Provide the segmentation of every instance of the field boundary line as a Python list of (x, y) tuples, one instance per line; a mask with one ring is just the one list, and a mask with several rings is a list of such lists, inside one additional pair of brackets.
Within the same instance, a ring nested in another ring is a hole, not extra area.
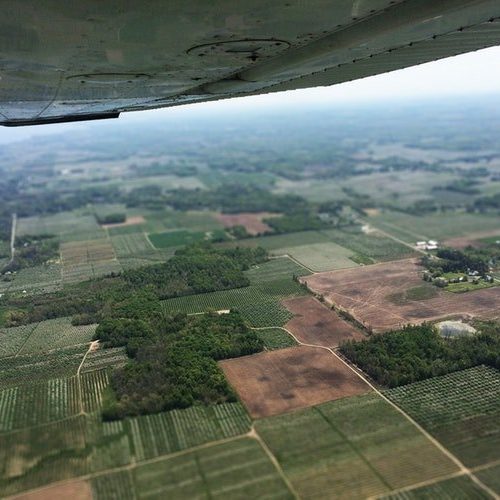
[(37, 322), (35, 326), (28, 336), (19, 349), (13, 357), (16, 357), (21, 354), (22, 349), (23, 349), (40, 324), (42, 322)]
[(254, 424), (252, 424), (251, 430), (248, 434), (248, 436), (256, 440), (264, 451), (274, 466), (280, 476), (284, 482), (295, 499), (300, 499), (300, 497), (293, 486), (289, 479), (285, 474), (280, 464), (275, 456), (262, 438), (258, 433), (255, 428)]
[(315, 274), (319, 271), (315, 271), (310, 268), (304, 264), (302, 263), (292, 256), (290, 254), (286, 253), (287, 254), (282, 254), (278, 255), (270, 256), (270, 259), (285, 258), (287, 258), (296, 264), (302, 267), (312, 274)]
[(380, 397), (407, 419), (415, 427), (437, 448), (446, 456), (458, 467), (460, 472), (470, 477), (470, 479), (493, 498), (497, 500), (500, 500), (500, 495), (497, 494), (474, 475), (472, 471), (468, 468), (454, 455), (438, 441), (409, 415), (402, 409), (388, 398), (363, 375), (356, 370), (331, 348), (325, 346), (303, 343), (290, 331), (283, 327), (279, 327), (286, 331), (296, 340), (298, 344), (309, 347), (313, 347), (326, 349), (360, 378)]

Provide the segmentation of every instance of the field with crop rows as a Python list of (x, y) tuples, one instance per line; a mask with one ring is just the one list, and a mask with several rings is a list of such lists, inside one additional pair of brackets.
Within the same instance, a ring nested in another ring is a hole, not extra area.
[(0, 293), (7, 292), (26, 292), (30, 294), (35, 293), (39, 294), (52, 292), (61, 289), (62, 285), (62, 266), (57, 262), (51, 262), (36, 266), (19, 270), (13, 277), (13, 281), (0, 281)]
[(31, 323), (33, 324), (23, 325), (18, 327), (4, 328), (0, 328), (0, 357), (11, 356), (17, 354), (22, 346), (26, 341), (37, 325), (36, 323)]
[(115, 348), (101, 348), (89, 352), (85, 359), (81, 372), (83, 373), (104, 368), (120, 366), (127, 362), (128, 358), (124, 347), (117, 347)]
[(131, 472), (126, 470), (108, 474), (102, 475), (92, 478), (91, 483), (93, 498), (96, 500), (136, 500), (135, 489)]
[(118, 258), (134, 255), (140, 255), (150, 253), (154, 253), (154, 250), (144, 233), (137, 232), (136, 233), (113, 236), (111, 238), (111, 242)]
[(264, 498), (262, 497), (289, 499), (293, 497), (275, 467), (257, 441), (247, 438), (243, 438), (230, 442), (216, 445), (203, 449), (149, 464), (136, 467), (133, 472), (138, 499), (153, 497), (174, 499), (189, 498)]
[(259, 265), (254, 266), (245, 272), (251, 283), (252, 284), (260, 284), (271, 281), (275, 281), (281, 279), (289, 279), (294, 276), (302, 276), (310, 274), (305, 268), (297, 264), (288, 258), (284, 257), (285, 258), (275, 258)]
[(80, 364), (88, 348), (87, 345), (78, 345), (43, 353), (38, 353), (0, 358), (0, 389), (8, 387), (34, 383), (53, 378), (64, 377), (69, 377), (75, 375)]
[(256, 429), (278, 460), (301, 498), (360, 498), (387, 493), (393, 490), (451, 473), (457, 470), (456, 466), (434, 446), (409, 422), (397, 411), (377, 395), (369, 394), (342, 399), (280, 416), (266, 418), (256, 422)]
[(350, 258), (354, 252), (332, 242), (319, 243), (308, 245), (303, 245), (281, 249), (284, 254), (290, 255), (300, 262), (314, 271), (318, 272), (358, 266)]
[(126, 422), (129, 427), (136, 460), (142, 460), (178, 451), (212, 441), (231, 437), (247, 433), (250, 429), (250, 418), (241, 403), (226, 403), (212, 406), (196, 406), (182, 410), (175, 410), (151, 415), (132, 418)]
[(408, 413), (469, 467), (479, 466), (498, 459), (498, 449), (500, 449), (500, 373), (494, 368), (480, 366), (385, 391), (386, 395)]
[(266, 328), (264, 329), (255, 331), (256, 335), (263, 341), (265, 349), (270, 350), (281, 349), (298, 345), (294, 338), (284, 330), (280, 328)]
[(307, 293), (304, 289), (291, 280), (288, 282), (270, 282), (267, 287), (255, 285), (243, 288), (208, 293), (177, 298), (169, 299), (162, 302), (165, 311), (172, 313), (177, 311), (189, 314), (227, 309), (237, 309), (247, 321), (254, 327), (275, 326), (283, 326), (293, 315), (279, 303), (281, 299), (288, 296), (299, 296)]
[(128, 464), (131, 460), (129, 440), (123, 428), (122, 422), (101, 423), (94, 418), (78, 415), (67, 419), (37, 427), (33, 427), (7, 433), (0, 434), (0, 489), (3, 495), (11, 495), (24, 490), (96, 471)]
[(441, 481), (430, 485), (403, 491), (399, 493), (392, 494), (385, 496), (380, 500), (427, 500), (438, 499), (461, 500), (468, 500), (472, 499), (477, 500), (487, 500), (492, 497), (488, 494), (467, 476), (457, 477)]
[(67, 317), (63, 317), (55, 319), (43, 321), (39, 323), (31, 334), (19, 353), (24, 354), (51, 351), (49, 350), (90, 342), (92, 339), (97, 325), (87, 325), (75, 326), (71, 325), (71, 318)]
[(5, 389), (0, 392), (0, 433), (26, 427), (42, 424), (74, 415), (80, 411), (80, 404), (78, 388), (76, 377), (68, 378), (51, 379), (44, 382)]
[(108, 372), (104, 369), (100, 369), (80, 374), (80, 379), (82, 395), (83, 410), (88, 413), (100, 410), (102, 397), (104, 390), (109, 384)]
[(350, 250), (355, 254), (367, 257), (376, 261), (387, 261), (406, 258), (416, 254), (410, 248), (387, 237), (376, 233), (365, 234), (357, 227), (352, 228), (324, 230), (322, 233), (335, 243)]
[(498, 494), (500, 495), (500, 464), (497, 464), (475, 472), (475, 475), (485, 484)]

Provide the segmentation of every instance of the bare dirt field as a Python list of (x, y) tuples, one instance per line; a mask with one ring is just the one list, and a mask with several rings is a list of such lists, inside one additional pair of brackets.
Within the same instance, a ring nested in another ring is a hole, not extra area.
[(370, 391), (368, 385), (338, 359), (325, 349), (299, 346), (219, 362), (230, 383), (236, 390), (252, 417), (257, 418), (271, 416), (333, 400)]
[(490, 237), (498, 236), (500, 240), (500, 229), (497, 230), (487, 231), (474, 232), (467, 235), (468, 236), (447, 239), (442, 243), (446, 246), (449, 246), (455, 248), (464, 248), (468, 246), (480, 246), (480, 244), (477, 240)]
[(307, 296), (289, 299), (282, 301), (283, 305), (291, 312), (295, 315), (285, 326), (288, 330), (292, 332), (300, 342), (328, 347), (337, 347), (341, 342), (350, 339), (358, 341), (366, 337), (353, 326), (353, 325), (339, 317), (337, 313), (322, 304), (313, 297)]
[[(421, 267), (415, 259), (397, 261), (315, 274), (301, 279), (311, 290), (324, 296), (326, 301), (337, 305), (348, 311), (360, 322), (378, 332), (396, 328), (409, 323), (418, 324), (424, 322), (452, 316), (475, 317), (491, 319), (500, 317), (500, 287), (487, 288), (460, 294), (435, 289), (434, 285), (426, 284), (421, 278)], [(430, 297), (422, 300), (400, 300), (408, 290), (422, 290), (426, 287), (432, 287)]]
[(101, 227), (106, 228), (111, 228), (128, 226), (141, 224), (146, 222), (143, 216), (134, 216), (130, 217), (127, 217), (125, 221), (121, 223), (101, 224)]
[(45, 488), (32, 492), (19, 495), (15, 497), (15, 500), (65, 500), (69, 499), (74, 500), (92, 500), (92, 493), (91, 488), (88, 482), (79, 480), (70, 482)]
[(279, 215), (266, 212), (261, 212), (259, 213), (249, 213), (227, 214), (219, 214), (215, 217), (226, 227), (230, 227), (239, 225), (244, 226), (249, 234), (254, 235), (262, 234), (268, 232), (272, 232), (272, 228), (263, 222), (263, 219)]

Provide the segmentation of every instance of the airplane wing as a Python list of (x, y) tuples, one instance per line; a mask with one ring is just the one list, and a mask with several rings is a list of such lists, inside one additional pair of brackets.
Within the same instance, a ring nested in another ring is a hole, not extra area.
[(15, 126), (114, 117), (125, 111), (140, 110), (309, 87), (332, 85), (500, 44), (500, 0), (192, 0), (87, 0), (62, 2), (58, 0), (3, 0), (0, 21), (0, 125)]

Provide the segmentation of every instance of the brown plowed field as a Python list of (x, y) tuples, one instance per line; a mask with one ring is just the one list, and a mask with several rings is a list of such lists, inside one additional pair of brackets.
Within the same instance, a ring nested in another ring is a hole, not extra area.
[(15, 500), (65, 500), (69, 499), (74, 500), (92, 500), (92, 493), (90, 485), (85, 481), (78, 480), (58, 485), (52, 486), (28, 493), (22, 494), (15, 497)]
[(358, 340), (365, 338), (354, 326), (341, 318), (333, 311), (321, 303), (313, 297), (300, 297), (284, 300), (283, 305), (296, 316), (285, 325), (285, 328), (292, 332), (300, 342), (328, 347), (337, 347), (341, 342), (349, 339)]
[(393, 329), (409, 323), (416, 324), (451, 316), (466, 316), (492, 319), (500, 317), (500, 286), (460, 294), (439, 290), (435, 296), (424, 300), (407, 300), (400, 303), (396, 300), (398, 296), (403, 296), (406, 290), (427, 285), (421, 278), (421, 268), (415, 259), (409, 259), (355, 268), (319, 273), (301, 279), (311, 290), (324, 296), (327, 301), (335, 304), (350, 312), (356, 319), (377, 332)]
[(257, 418), (280, 414), (296, 409), (310, 406), (332, 400), (367, 392), (371, 388), (338, 359), (325, 349), (299, 346), (219, 362), (230, 383), (236, 390), (252, 417)]
[(258, 213), (249, 213), (227, 214), (219, 214), (215, 217), (226, 227), (231, 227), (239, 225), (244, 226), (248, 233), (252, 235), (257, 235), (272, 231), (272, 228), (263, 222), (263, 219), (272, 217), (278, 215), (273, 213), (263, 212)]

